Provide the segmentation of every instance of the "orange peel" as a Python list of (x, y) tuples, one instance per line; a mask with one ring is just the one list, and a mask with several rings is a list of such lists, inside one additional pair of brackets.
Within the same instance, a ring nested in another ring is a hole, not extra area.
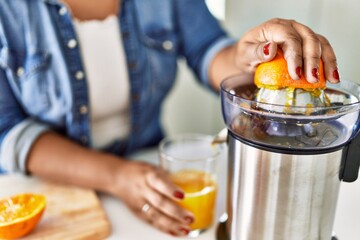
[(277, 54), (274, 59), (268, 62), (260, 63), (255, 72), (254, 79), (255, 85), (259, 88), (278, 89), (290, 87), (293, 88), (297, 88), (309, 90), (318, 89), (326, 89), (326, 80), (324, 72), (323, 63), (321, 59), (319, 65), (319, 81), (315, 83), (308, 82), (303, 74), (299, 80), (292, 79), (288, 71), (288, 66), (283, 54), (282, 50), (278, 49)]
[(45, 196), (39, 194), (27, 193), (22, 193), (6, 198), (0, 199), (0, 238), (11, 239), (18, 238), (24, 236), (32, 231), (35, 227), (41, 218), (45, 209), (46, 204), (46, 200)]

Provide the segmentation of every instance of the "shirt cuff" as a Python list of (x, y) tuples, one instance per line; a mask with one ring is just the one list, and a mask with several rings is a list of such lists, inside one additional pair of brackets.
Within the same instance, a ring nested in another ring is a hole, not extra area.
[(49, 130), (49, 126), (42, 124), (30, 119), (27, 119), (18, 124), (10, 130), (4, 139), (1, 145), (0, 152), (0, 164), (1, 168), (8, 172), (18, 172), (27, 173), (26, 165), (27, 157), (31, 148), (33, 144), (41, 134)]
[(234, 44), (236, 41), (233, 39), (227, 37), (223, 37), (218, 40), (212, 45), (210, 47), (205, 54), (204, 57), (202, 61), (201, 68), (200, 77), (203, 84), (211, 89), (212, 89), (209, 79), (209, 70), (211, 62), (218, 52), (227, 47)]

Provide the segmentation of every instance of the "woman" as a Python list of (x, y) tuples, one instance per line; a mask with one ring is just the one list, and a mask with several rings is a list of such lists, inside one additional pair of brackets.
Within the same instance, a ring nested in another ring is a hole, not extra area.
[(258, 63), (271, 60), (275, 55), (278, 47), (283, 49), (292, 78), (297, 79), (304, 73), (309, 82), (316, 82), (319, 59), (323, 59), (327, 79), (335, 83), (339, 81), (336, 59), (332, 48), (326, 39), (305, 26), (292, 20), (273, 19), (249, 31), (237, 42), (229, 38), (208, 11), (203, 0), (105, 0), (101, 1), (89, 0), (14, 0), (0, 2), (0, 139), (1, 143), (0, 168), (10, 172), (18, 171), (109, 193), (121, 199), (134, 213), (160, 230), (177, 236), (186, 235), (190, 230), (189, 224), (194, 220), (191, 213), (177, 206), (175, 202), (185, 196), (182, 190), (173, 185), (161, 170), (148, 164), (126, 160), (126, 155), (140, 148), (156, 145), (163, 136), (159, 119), (161, 103), (174, 82), (178, 57), (185, 57), (189, 66), (203, 84), (218, 91), (221, 79), (234, 74), (253, 74)]

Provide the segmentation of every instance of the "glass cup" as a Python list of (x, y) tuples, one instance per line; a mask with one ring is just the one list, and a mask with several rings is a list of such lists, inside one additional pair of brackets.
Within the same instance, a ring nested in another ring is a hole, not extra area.
[(214, 219), (218, 186), (217, 181), (218, 159), (221, 152), (221, 146), (217, 144), (212, 144), (213, 136), (198, 134), (185, 134), (176, 136), (164, 138), (160, 143), (159, 148), (160, 162), (160, 166), (168, 172), (172, 181), (184, 191), (185, 195), (184, 199), (178, 202), (180, 206), (190, 211), (194, 214), (195, 219), (191, 226), (192, 230), (188, 236), (195, 237), (207, 229), (212, 225)]

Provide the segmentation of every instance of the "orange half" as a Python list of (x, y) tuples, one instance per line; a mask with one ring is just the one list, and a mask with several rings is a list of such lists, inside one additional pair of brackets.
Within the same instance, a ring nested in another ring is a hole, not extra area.
[(6, 198), (0, 200), (0, 238), (11, 239), (18, 238), (23, 236), (31, 232), (35, 227), (41, 218), (44, 211), (46, 204), (46, 200), (44, 195), (28, 193), (24, 193), (20, 194)]
[(316, 89), (326, 89), (326, 81), (324, 72), (323, 67), (323, 63), (320, 59), (319, 68), (319, 81), (316, 83), (309, 83), (306, 79), (304, 75), (298, 80), (293, 80), (290, 75), (288, 71), (288, 67), (283, 52), (279, 48), (276, 57), (271, 61), (259, 64), (255, 72), (254, 81), (255, 85), (259, 88), (279, 89), (288, 87), (305, 89), (309, 90)]

